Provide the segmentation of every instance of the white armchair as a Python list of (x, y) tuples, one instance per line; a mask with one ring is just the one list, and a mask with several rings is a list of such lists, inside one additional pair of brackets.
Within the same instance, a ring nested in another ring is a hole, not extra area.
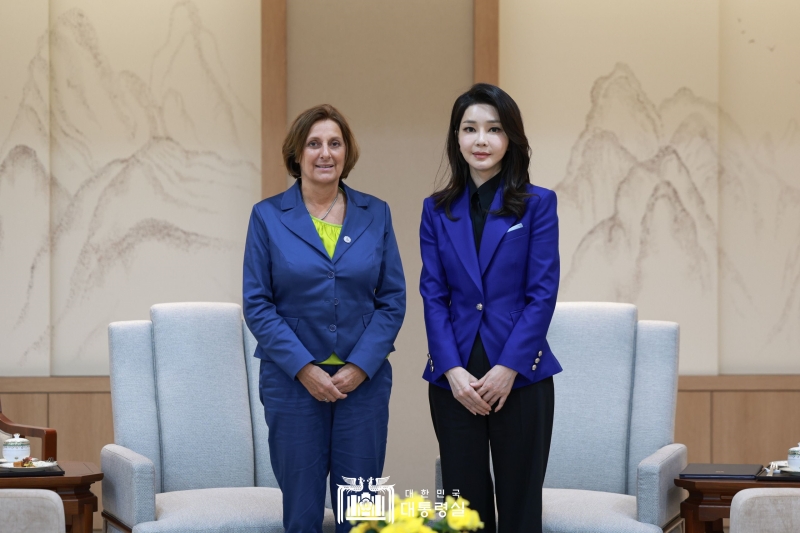
[(679, 506), (687, 493), (672, 483), (687, 463), (687, 451), (685, 445), (673, 443), (678, 373), (678, 325), (672, 322), (638, 321), (636, 307), (629, 304), (599, 303), (559, 303), (548, 333), (548, 342), (565, 370), (554, 377), (556, 398), (553, 437), (545, 484), (543, 514), (544, 530), (551, 533), (605, 532), (630, 533), (671, 531), (680, 529)]
[[(268, 442), (268, 432), (259, 395), (259, 362), (252, 356), (257, 343), (243, 322), (240, 305), (221, 303), (158, 304), (151, 308), (151, 321), (114, 322), (109, 327), (111, 389), (115, 444), (106, 445), (101, 453), (104, 513), (108, 532), (163, 533), (194, 531), (227, 533), (282, 532), (282, 497), (271, 469)], [(326, 509), (325, 531), (334, 530), (333, 512)]]
[(65, 518), (63, 502), (60, 496), (53, 491), (40, 489), (1, 489), (0, 494), (0, 531), (4, 532), (25, 533), (65, 533)]
[[(673, 443), (678, 373), (678, 325), (672, 322), (638, 321), (636, 307), (629, 304), (603, 303), (558, 303), (546, 338), (565, 371), (555, 376), (555, 410), (553, 434), (543, 496), (543, 531), (550, 533), (655, 533), (680, 531), (679, 505), (687, 493), (672, 483), (687, 463), (687, 450), (684, 445)], [(436, 485), (442, 487), (437, 459)]]
[(730, 527), (730, 533), (795, 533), (800, 530), (800, 489), (794, 488), (787, 488), (771, 487), (748, 489), (741, 491), (734, 496), (731, 504)]

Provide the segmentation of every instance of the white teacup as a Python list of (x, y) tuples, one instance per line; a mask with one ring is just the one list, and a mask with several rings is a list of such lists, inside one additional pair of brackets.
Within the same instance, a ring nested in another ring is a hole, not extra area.
[(20, 438), (20, 434), (14, 434), (14, 438), (8, 439), (3, 444), (3, 455), (6, 460), (11, 461), (19, 461), (26, 457), (30, 456), (30, 442), (24, 438)]
[(788, 466), (796, 469), (800, 469), (800, 442), (797, 447), (790, 448), (788, 454)]

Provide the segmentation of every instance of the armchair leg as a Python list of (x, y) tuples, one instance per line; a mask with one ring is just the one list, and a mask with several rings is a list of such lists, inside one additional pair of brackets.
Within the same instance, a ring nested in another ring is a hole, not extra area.
[(131, 533), (132, 531), (129, 527), (119, 521), (115, 516), (103, 511), (101, 515), (103, 519), (103, 529), (104, 533), (106, 533), (108, 528), (109, 523), (119, 530), (127, 533)]
[(683, 518), (677, 516), (663, 528), (663, 533), (685, 533), (685, 524)]

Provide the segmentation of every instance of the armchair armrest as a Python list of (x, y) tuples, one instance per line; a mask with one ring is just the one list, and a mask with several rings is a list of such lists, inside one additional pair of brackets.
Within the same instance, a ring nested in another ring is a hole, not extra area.
[(101, 452), (101, 467), (104, 473), (104, 477), (102, 485), (102, 498), (104, 511), (112, 515), (123, 524), (132, 529), (137, 523), (155, 521), (155, 468), (153, 462), (146, 457), (119, 445), (109, 444), (104, 447)]
[(637, 471), (637, 518), (641, 522), (663, 527), (680, 513), (680, 504), (686, 496), (686, 491), (674, 485), (674, 480), (687, 465), (687, 447), (682, 444), (671, 444), (663, 447), (639, 463)]
[(730, 533), (750, 533), (757, 532), (788, 533), (798, 531), (800, 527), (800, 489), (792, 488), (758, 488), (742, 490), (736, 494), (731, 502), (730, 527)]
[(11, 434), (19, 434), (23, 436), (30, 436), (42, 439), (42, 459), (48, 459), (50, 458), (57, 459), (57, 433), (55, 429), (14, 423), (3, 414), (0, 407), (0, 431)]

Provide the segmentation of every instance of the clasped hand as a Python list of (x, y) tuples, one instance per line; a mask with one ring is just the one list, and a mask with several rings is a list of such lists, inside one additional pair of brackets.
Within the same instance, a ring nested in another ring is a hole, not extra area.
[(346, 363), (332, 376), (313, 363), (309, 363), (298, 372), (297, 377), (313, 397), (320, 401), (334, 402), (347, 397), (347, 393), (352, 392), (367, 378), (366, 373), (359, 367), (350, 363)]
[(454, 396), (459, 402), (473, 414), (488, 415), (496, 403), (495, 413), (501, 409), (511, 391), (517, 372), (507, 367), (500, 365), (494, 365), (479, 381), (462, 367), (455, 367), (445, 372)]

